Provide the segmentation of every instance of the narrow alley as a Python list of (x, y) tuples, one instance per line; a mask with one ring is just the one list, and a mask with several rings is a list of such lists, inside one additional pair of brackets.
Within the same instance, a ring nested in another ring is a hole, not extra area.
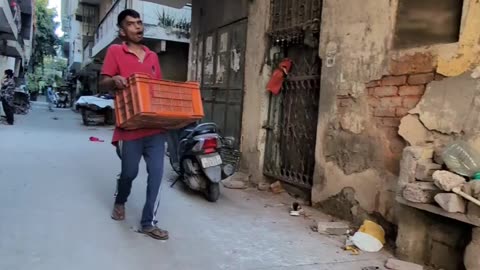
[[(187, 191), (179, 183), (173, 190), (168, 185), (173, 173), (167, 170), (162, 187), (160, 225), (170, 230), (171, 240), (164, 242), (156, 241), (135, 232), (144, 199), (145, 169), (134, 184), (133, 195), (127, 205), (127, 220), (119, 223), (110, 219), (115, 177), (119, 170), (119, 161), (109, 141), (112, 131), (108, 128), (94, 128), (81, 125), (81, 117), (70, 110), (57, 110), (53, 113), (48, 113), (46, 103), (33, 103), (33, 110), (26, 116), (19, 116), (16, 126), (0, 126), (2, 153), (0, 157), (0, 236), (0, 269), (10, 270), (91, 269), (203, 269), (207, 270), (224, 269), (279, 269), (300, 270), (317, 269), (360, 269), (370, 266), (378, 266), (381, 270), (385, 259), (385, 253), (362, 254), (356, 257), (342, 250), (341, 239), (325, 237), (311, 231), (312, 220), (288, 216), (288, 206), (277, 207), (282, 198), (254, 190), (240, 191), (223, 190), (221, 199), (215, 204), (209, 203), (200, 196)], [(105, 139), (104, 143), (89, 142), (90, 135)]]

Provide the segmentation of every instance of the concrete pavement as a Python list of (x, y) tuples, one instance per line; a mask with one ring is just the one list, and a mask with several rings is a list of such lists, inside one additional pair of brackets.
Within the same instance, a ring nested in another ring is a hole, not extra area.
[[(154, 240), (135, 232), (144, 200), (146, 173), (142, 162), (140, 176), (134, 183), (134, 189), (127, 205), (127, 219), (123, 223), (109, 219), (113, 200), (115, 175), (119, 172), (119, 161), (109, 141), (112, 133), (111, 128), (90, 128), (81, 125), (81, 116), (68, 110), (58, 110), (49, 114), (45, 103), (36, 103), (28, 116), (17, 116), (16, 126), (0, 125), (0, 270), (107, 269), (128, 270), (141, 269), (218, 270), (223, 269), (268, 270), (359, 269), (368, 266), (378, 266), (381, 270), (387, 253), (353, 255), (341, 250), (341, 238), (329, 238), (313, 232), (308, 228), (313, 222), (308, 219), (289, 217), (287, 205), (279, 203), (287, 198), (253, 190), (241, 191), (223, 190), (220, 200), (214, 204), (208, 203), (202, 196), (186, 191), (180, 183), (173, 189), (169, 188), (168, 181), (164, 181), (162, 188), (161, 208), (159, 213), (160, 227), (170, 230), (170, 240), (165, 242)], [(92, 143), (87, 139), (91, 136), (96, 136), (107, 141), (104, 143)], [(165, 180), (174, 174), (168, 171)]]

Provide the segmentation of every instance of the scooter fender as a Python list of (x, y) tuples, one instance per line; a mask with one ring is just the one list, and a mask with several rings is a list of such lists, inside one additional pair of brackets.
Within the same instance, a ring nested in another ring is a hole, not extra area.
[(214, 183), (219, 183), (222, 179), (222, 173), (221, 166), (214, 166), (216, 167), (205, 168), (207, 169), (202, 169), (205, 174), (210, 181)]

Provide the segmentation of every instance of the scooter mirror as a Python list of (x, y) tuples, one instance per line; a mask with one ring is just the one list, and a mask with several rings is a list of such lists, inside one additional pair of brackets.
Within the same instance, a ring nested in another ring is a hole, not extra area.
[(233, 137), (225, 137), (223, 142), (224, 146), (228, 147), (229, 148), (233, 148), (235, 145), (235, 138)]

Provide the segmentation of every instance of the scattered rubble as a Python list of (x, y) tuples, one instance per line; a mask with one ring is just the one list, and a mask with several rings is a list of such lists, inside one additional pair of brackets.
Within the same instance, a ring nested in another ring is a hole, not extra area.
[(442, 191), (431, 182), (416, 182), (407, 184), (403, 191), (403, 197), (407, 200), (411, 202), (418, 203), (430, 203), (434, 202), (434, 196)]
[(258, 182), (257, 189), (260, 191), (268, 191), (270, 187), (270, 184), (266, 182), (260, 182), (259, 184)]
[(461, 186), (466, 183), (465, 179), (463, 177), (448, 171), (443, 170), (439, 171), (435, 171), (433, 174), (433, 178), (436, 186), (443, 190), (447, 191), (451, 191), (453, 188)]
[(435, 196), (434, 199), (437, 202), (441, 208), (448, 212), (453, 213), (465, 213), (466, 211), (466, 203), (464, 199), (460, 196), (456, 194), (452, 193), (440, 193)]
[(272, 183), (270, 186), (271, 191), (275, 194), (279, 194), (284, 192), (285, 191), (280, 181), (275, 181), (277, 182)]
[(440, 170), (442, 167), (441, 165), (434, 163), (428, 160), (422, 160), (417, 163), (417, 165), (415, 175), (415, 179), (422, 181), (433, 181), (432, 175), (436, 170)]
[(480, 199), (480, 181), (476, 180), (466, 183), (462, 188), (462, 191), (471, 196), (477, 199)]
[(232, 189), (245, 189), (247, 188), (247, 184), (245, 182), (236, 180), (228, 179), (223, 181), (222, 182), (222, 183), (225, 188)]
[(349, 228), (348, 224), (346, 224), (342, 222), (326, 222), (322, 221), (317, 223), (317, 231), (322, 234), (335, 235), (344, 235), (348, 232)]
[(416, 264), (404, 261), (399, 260), (397, 259), (391, 258), (387, 260), (385, 266), (387, 269), (398, 270), (422, 270), (424, 269), (423, 266)]
[(248, 183), (251, 176), (241, 172), (238, 172), (223, 181), (222, 182), (222, 183), (225, 188), (232, 189), (245, 189), (248, 187)]

